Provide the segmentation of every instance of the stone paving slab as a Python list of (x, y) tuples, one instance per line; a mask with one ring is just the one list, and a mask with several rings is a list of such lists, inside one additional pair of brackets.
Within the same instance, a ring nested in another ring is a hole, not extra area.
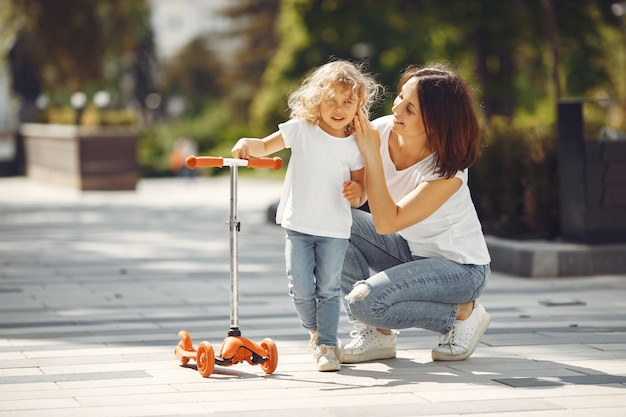
[[(301, 327), (287, 293), (283, 259), (283, 230), (266, 222), (266, 210), (280, 194), (280, 183), (261, 175), (239, 177), (240, 325), (243, 335), (257, 342), (270, 336), (279, 349), (279, 366), (271, 376), (252, 365), (218, 366), (209, 378), (202, 378), (192, 362), (184, 368), (173, 355), (180, 329), (188, 330), (195, 344), (206, 339), (217, 351), (229, 327), (228, 178), (142, 180), (133, 192), (80, 192), (18, 178), (0, 178), (0, 417), (262, 416), (450, 416), (573, 417), (595, 415), (626, 416), (626, 275), (612, 275), (530, 280), (495, 272), (481, 300), (494, 320), (473, 357), (462, 362), (433, 362), (429, 356), (437, 335), (414, 328), (400, 331), (397, 359), (346, 365), (337, 373), (318, 373), (307, 349), (308, 337)], [(347, 342), (351, 328), (343, 316), (339, 325), (342, 339)]]

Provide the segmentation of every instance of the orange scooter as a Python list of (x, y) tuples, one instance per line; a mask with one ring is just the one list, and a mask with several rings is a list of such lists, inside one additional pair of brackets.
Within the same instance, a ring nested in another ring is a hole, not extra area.
[(214, 356), (214, 349), (209, 342), (203, 341), (195, 349), (188, 331), (182, 330), (177, 334), (181, 339), (174, 351), (175, 356), (179, 359), (182, 365), (186, 366), (190, 360), (196, 361), (199, 373), (206, 378), (210, 376), (216, 364), (222, 366), (229, 366), (246, 361), (252, 365), (259, 365), (266, 374), (274, 373), (278, 363), (278, 353), (277, 348), (273, 340), (269, 338), (263, 339), (260, 343), (256, 343), (242, 336), (239, 328), (238, 317), (238, 260), (237, 256), (238, 246), (237, 235), (240, 229), (240, 224), (237, 218), (237, 197), (238, 167), (281, 169), (282, 161), (279, 157), (271, 158), (259, 158), (243, 159), (201, 156), (188, 156), (185, 162), (188, 169), (194, 169), (200, 167), (230, 167), (230, 217), (228, 222), (230, 231), (230, 253), (231, 257), (230, 270), (230, 329), (222, 344), (219, 356)]

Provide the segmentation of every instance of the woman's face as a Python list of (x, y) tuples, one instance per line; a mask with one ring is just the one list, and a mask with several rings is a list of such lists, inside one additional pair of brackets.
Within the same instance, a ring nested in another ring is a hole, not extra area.
[(394, 116), (392, 129), (395, 133), (404, 137), (425, 135), (425, 131), (424, 124), (421, 115), (419, 102), (417, 92), (417, 78), (413, 77), (406, 82), (402, 87), (399, 95), (395, 98), (392, 110)]
[(333, 136), (340, 137), (345, 137), (346, 133), (345, 129), (353, 120), (358, 109), (358, 101), (353, 92), (350, 88), (346, 87), (337, 86), (324, 96), (319, 107), (320, 114), (319, 125), (325, 132)]

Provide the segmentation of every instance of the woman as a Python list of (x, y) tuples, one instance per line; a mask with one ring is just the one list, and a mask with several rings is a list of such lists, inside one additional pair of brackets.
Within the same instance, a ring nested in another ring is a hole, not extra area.
[(489, 314), (476, 301), (485, 287), (490, 271), (490, 257), (468, 186), (468, 169), (480, 153), (480, 130), (476, 104), (470, 88), (457, 74), (440, 65), (423, 68), (409, 67), (402, 75), (391, 115), (380, 118), (371, 123), (360, 113), (355, 119), (355, 136), (366, 165), (366, 186), (370, 213), (353, 209), (353, 224), (342, 275), (342, 287), (349, 319), (356, 323), (351, 342), (345, 346), (344, 364), (396, 357), (396, 329), (416, 327), (440, 332), (439, 345), (432, 350), (432, 360), (464, 360), (472, 354), (491, 321)]

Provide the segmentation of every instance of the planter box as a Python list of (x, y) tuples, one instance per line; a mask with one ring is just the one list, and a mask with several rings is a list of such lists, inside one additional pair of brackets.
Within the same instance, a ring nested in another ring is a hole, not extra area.
[(25, 144), (26, 174), (31, 178), (84, 190), (134, 190), (140, 177), (137, 159), (137, 151), (138, 129), (129, 127), (112, 127), (36, 124), (23, 124), (20, 129)]

